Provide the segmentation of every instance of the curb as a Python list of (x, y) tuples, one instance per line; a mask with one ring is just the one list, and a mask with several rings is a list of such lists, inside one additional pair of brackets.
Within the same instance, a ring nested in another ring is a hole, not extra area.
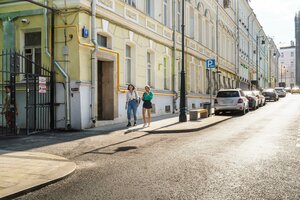
[(159, 130), (145, 131), (148, 133), (154, 134), (169, 133), (186, 133), (198, 131), (214, 126), (220, 123), (224, 122), (233, 118), (234, 117), (230, 117), (225, 119), (206, 125), (198, 128), (189, 129), (175, 130), (161, 130), (157, 129)]
[(58, 178), (51, 180), (50, 180), (47, 182), (42, 183), (38, 185), (36, 185), (32, 187), (22, 190), (12, 194), (10, 194), (6, 196), (0, 197), (1, 200), (8, 200), (16, 198), (26, 194), (40, 189), (46, 186), (53, 184), (62, 180), (68, 177), (74, 173), (76, 169), (76, 165), (77, 164), (73, 163), (74, 166), (73, 167), (69, 172), (62, 176)]

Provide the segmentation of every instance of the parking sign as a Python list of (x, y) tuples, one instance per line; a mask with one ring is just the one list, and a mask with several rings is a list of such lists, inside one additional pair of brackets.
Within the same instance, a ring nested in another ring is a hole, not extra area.
[(208, 69), (212, 69), (216, 68), (216, 64), (215, 59), (207, 59), (206, 62), (206, 68)]

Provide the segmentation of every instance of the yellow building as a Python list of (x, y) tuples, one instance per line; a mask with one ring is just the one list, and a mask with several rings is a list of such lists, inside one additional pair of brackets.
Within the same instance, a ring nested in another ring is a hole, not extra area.
[[(56, 102), (55, 106), (56, 120), (56, 127), (62, 127), (69, 126), (76, 129), (82, 129), (107, 124), (120, 122), (126, 120), (125, 101), (127, 84), (131, 83), (137, 86), (138, 90), (142, 95), (145, 85), (150, 85), (154, 93), (153, 105), (153, 115), (161, 115), (179, 112), (179, 104), (181, 49), (181, 35), (180, 31), (181, 17), (181, 1), (177, 0), (72, 0), (65, 1), (61, 0), (36, 0), (40, 5), (24, 2), (11, 3), (7, 1), (0, 3), (0, 41), (0, 49), (15, 49), (23, 51), (30, 48), (34, 55), (32, 59), (50, 68), (51, 62), (49, 55), (52, 40), (54, 37), (54, 62), (56, 82)], [(186, 34), (185, 60), (187, 97), (188, 109), (201, 107), (203, 103), (209, 101), (208, 74), (204, 61), (212, 57), (218, 61), (218, 71), (213, 71), (213, 81), (214, 93), (220, 88), (232, 88), (236, 86), (236, 54), (235, 2), (207, 0), (200, 1), (190, 0), (186, 2), (185, 14)], [(54, 8), (54, 24), (51, 23), (51, 12), (43, 7), (42, 4)], [(54, 28), (54, 35), (50, 35), (52, 24)], [(137, 111), (140, 117), (141, 108)]]

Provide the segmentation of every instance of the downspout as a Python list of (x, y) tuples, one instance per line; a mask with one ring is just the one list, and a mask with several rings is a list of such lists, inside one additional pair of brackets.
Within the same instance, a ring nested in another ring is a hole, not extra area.
[(176, 0), (173, 0), (173, 68), (172, 73), (173, 71), (172, 78), (172, 88), (173, 92), (175, 95), (173, 97), (173, 114), (175, 113), (177, 109), (177, 105), (176, 103), (178, 96), (177, 94), (175, 85), (176, 81), (176, 63)]
[[(70, 117), (70, 79), (68, 75), (56, 60), (54, 60), (54, 64), (55, 66), (64, 78), (66, 87), (65, 92), (66, 104), (65, 109), (66, 121), (65, 128), (67, 129), (71, 128)], [(47, 8), (45, 8), (44, 11), (44, 23), (45, 45), (45, 49), (46, 55), (50, 58), (51, 58), (51, 54), (49, 50), (48, 43), (48, 34), (47, 30), (48, 26), (47, 12)], [(44, 2), (45, 6), (48, 6), (48, 0), (45, 0)]]
[(98, 0), (92, 0), (91, 5), (91, 15), (92, 13), (91, 20), (91, 40), (94, 46), (94, 50), (92, 52), (92, 61), (91, 59), (92, 65), (91, 70), (92, 72), (91, 76), (92, 80), (91, 91), (91, 114), (92, 126), (94, 127), (96, 123), (97, 118), (96, 113), (97, 92), (96, 88), (97, 86), (97, 61), (98, 63), (97, 57), (98, 45), (97, 41), (96, 22), (96, 1)]

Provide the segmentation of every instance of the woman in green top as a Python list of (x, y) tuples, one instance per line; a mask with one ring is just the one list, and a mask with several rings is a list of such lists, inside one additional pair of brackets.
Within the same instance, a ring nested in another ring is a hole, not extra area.
[(151, 101), (153, 97), (153, 93), (150, 91), (150, 87), (148, 85), (146, 86), (145, 87), (145, 92), (143, 93), (142, 100), (144, 101), (143, 106), (143, 113), (144, 127), (146, 127), (147, 126), (146, 119), (146, 111), (148, 114), (148, 127), (149, 125), (150, 127), (151, 117), (151, 113), (152, 105)]

